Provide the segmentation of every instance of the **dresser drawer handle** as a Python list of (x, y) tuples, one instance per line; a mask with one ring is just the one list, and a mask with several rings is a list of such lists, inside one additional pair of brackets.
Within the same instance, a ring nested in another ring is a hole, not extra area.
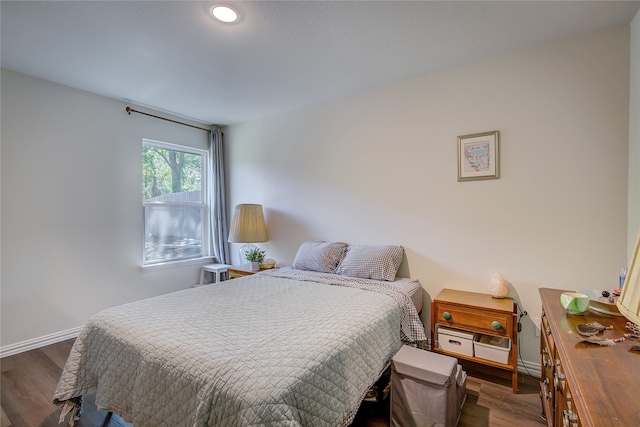
[(443, 318), (446, 320), (450, 320), (451, 318), (451, 314), (448, 312), (446, 310), (443, 314)]
[(500, 322), (498, 321), (493, 321), (491, 324), (492, 328), (496, 329), (497, 330), (502, 328), (502, 326)]

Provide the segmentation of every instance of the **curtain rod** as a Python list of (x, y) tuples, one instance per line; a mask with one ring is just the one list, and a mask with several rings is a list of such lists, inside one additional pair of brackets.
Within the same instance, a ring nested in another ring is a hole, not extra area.
[(129, 106), (127, 106), (126, 109), (127, 113), (130, 115), (132, 112), (149, 116), (155, 118), (163, 120), (182, 125), (190, 127), (208, 132), (212, 132), (210, 128), (206, 128), (200, 127), (186, 123), (174, 120), (159, 116), (140, 111), (133, 109)]

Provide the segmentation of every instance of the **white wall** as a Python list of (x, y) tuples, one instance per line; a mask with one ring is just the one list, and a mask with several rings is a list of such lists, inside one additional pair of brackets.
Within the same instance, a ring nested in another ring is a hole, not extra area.
[[(263, 245), (282, 264), (291, 263), (300, 242), (311, 237), (358, 243), (399, 243), (407, 250), (401, 274), (418, 278), (431, 298), (446, 286), (483, 292), (493, 273), (500, 271), (511, 284), (510, 292), (530, 314), (524, 321), (522, 351), (525, 361), (539, 362), (532, 318), (539, 315), (538, 287), (585, 289), (614, 286), (620, 266), (627, 261), (627, 237), (634, 241), (640, 219), (638, 172), (640, 168), (638, 69), (639, 16), (631, 25), (631, 91), (629, 87), (629, 27), (616, 28), (415, 79), (346, 99), (296, 110), (228, 128), (225, 132), (230, 210), (239, 202), (263, 203), (271, 240)], [(1, 348), (77, 328), (102, 308), (188, 287), (197, 281), (198, 266), (141, 273), (140, 149), (142, 137), (206, 147), (206, 133), (126, 112), (124, 103), (4, 70), (1, 77)], [(456, 135), (498, 129), (502, 136), (502, 178), (490, 181), (456, 182)]]
[[(597, 289), (617, 286), (619, 268), (627, 262), (627, 161), (629, 142), (629, 26), (624, 26), (414, 79), (349, 98), (284, 113), (226, 128), (225, 139), (230, 206), (247, 202), (263, 204), (270, 238), (263, 246), (271, 256), (284, 265), (292, 262), (299, 244), (306, 239), (340, 240), (352, 243), (402, 244), (407, 252), (402, 274), (419, 279), (428, 294), (426, 303), (445, 287), (484, 292), (493, 274), (500, 271), (511, 284), (509, 293), (528, 313), (520, 340), (523, 360), (539, 365), (539, 339), (534, 336), (533, 318), (540, 316), (538, 288)], [(457, 183), (456, 136), (492, 130), (501, 131), (501, 179)], [(428, 305), (422, 317), (428, 326)]]
[(628, 189), (628, 256), (630, 261), (632, 255), (635, 243), (640, 236), (640, 12), (638, 12), (631, 24), (630, 73), (630, 96), (629, 119), (629, 166)]
[(126, 115), (125, 103), (80, 91), (6, 70), (1, 71), (1, 151), (2, 218), (1, 321), (1, 343), (3, 347), (80, 327), (99, 310), (119, 304), (188, 287), (198, 281), (199, 268), (195, 266), (142, 273), (140, 269), (142, 244), (141, 167), (142, 137), (206, 148), (208, 133), (135, 114)]

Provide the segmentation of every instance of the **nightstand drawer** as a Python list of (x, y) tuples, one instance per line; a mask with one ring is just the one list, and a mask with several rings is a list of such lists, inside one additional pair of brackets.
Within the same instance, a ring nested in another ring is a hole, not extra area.
[(240, 267), (230, 267), (227, 269), (227, 273), (229, 280), (236, 278), (238, 278), (252, 275), (256, 273), (258, 271), (253, 271), (244, 269)]
[(502, 313), (488, 311), (471, 307), (464, 307), (442, 303), (437, 303), (435, 316), (436, 320), (439, 324), (461, 329), (471, 330), (491, 335), (508, 336), (512, 335), (512, 328), (513, 320), (511, 314), (502, 312)]

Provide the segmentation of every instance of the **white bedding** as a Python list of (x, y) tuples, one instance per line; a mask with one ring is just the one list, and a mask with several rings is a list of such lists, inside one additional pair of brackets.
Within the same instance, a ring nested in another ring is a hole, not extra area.
[(414, 312), (406, 315), (402, 296), (385, 295), (352, 286), (365, 286), (350, 281), (336, 286), (310, 281), (274, 277), (278, 272), (260, 274), (178, 292), (105, 310), (89, 321), (74, 345), (54, 395), (54, 403), (74, 409), (74, 398), (97, 389), (96, 402), (99, 408), (115, 412), (136, 426), (256, 426), (260, 425), (313, 426), (347, 425), (352, 421), (364, 395), (401, 345), (401, 331), (413, 329), (400, 324), (418, 315)]
[(311, 281), (338, 286), (353, 287), (384, 294), (393, 298), (401, 309), (402, 316), (401, 329), (401, 338), (408, 343), (426, 341), (426, 336), (424, 332), (424, 328), (418, 315), (422, 305), (422, 285), (416, 280), (399, 278), (394, 281), (376, 280), (353, 277), (330, 273), (322, 273), (296, 269), (289, 267), (264, 271), (260, 274), (305, 281)]

